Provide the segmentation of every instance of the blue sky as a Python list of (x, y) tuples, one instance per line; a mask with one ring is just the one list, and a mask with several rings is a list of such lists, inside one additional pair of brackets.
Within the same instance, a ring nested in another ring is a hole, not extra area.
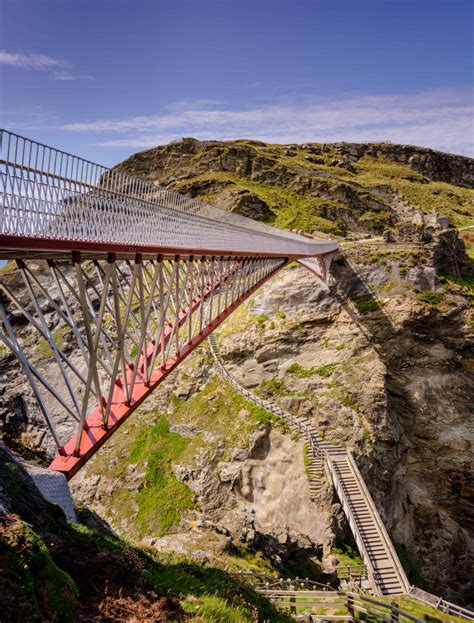
[(462, 0), (127, 0), (0, 0), (0, 47), (1, 125), (109, 166), (137, 151), (186, 136), (206, 139), (256, 138), (273, 142), (388, 140), (428, 146), (472, 156), (472, 33), (473, 3)]

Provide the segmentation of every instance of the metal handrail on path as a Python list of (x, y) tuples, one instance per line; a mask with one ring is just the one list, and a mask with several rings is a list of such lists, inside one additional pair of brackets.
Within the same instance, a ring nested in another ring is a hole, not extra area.
[(415, 586), (411, 586), (409, 592), (410, 596), (447, 614), (474, 621), (474, 612), (444, 599), (441, 597), (436, 596)]
[[(388, 603), (349, 591), (338, 591), (328, 586), (319, 584), (308, 580), (276, 578), (263, 574), (245, 572), (231, 574), (235, 577), (251, 583), (257, 592), (265, 596), (275, 605), (281, 608), (288, 608), (295, 619), (311, 623), (319, 621), (359, 621), (371, 617), (378, 621), (410, 623), (420, 623), (424, 621), (399, 608), (396, 602)], [(321, 614), (313, 614), (312, 609), (318, 610)]]
[[(386, 531), (379, 517), (367, 488), (361, 485), (363, 479), (349, 452), (342, 447), (334, 446), (319, 439), (316, 433), (307, 420), (293, 415), (271, 401), (262, 399), (240, 385), (228, 372), (220, 355), (214, 335), (209, 335), (208, 342), (219, 372), (235, 390), (249, 400), (281, 418), (304, 434), (311, 449), (311, 455), (315, 458), (323, 458), (332, 480), (362, 557), (367, 568), (367, 574), (370, 585), (374, 594), (384, 594), (388, 592), (402, 594), (409, 592), (409, 583), (403, 570)], [(389, 591), (382, 573), (373, 563), (374, 557), (368, 550), (362, 533), (363, 527), (354, 513), (341, 481), (341, 475), (337, 472), (334, 461), (343, 458), (351, 469), (351, 476), (355, 477), (364, 495), (364, 500), (370, 508), (373, 525), (376, 529), (378, 538), (384, 543), (383, 556), (387, 557), (395, 571), (396, 577), (395, 587)]]
[[(400, 584), (400, 590), (397, 594), (408, 594), (414, 598), (429, 605), (433, 606), (442, 612), (464, 618), (468, 620), (474, 620), (474, 612), (428, 593), (410, 585), (393, 545), (352, 455), (346, 449), (329, 444), (318, 438), (316, 433), (307, 420), (293, 415), (271, 401), (263, 399), (244, 388), (230, 375), (225, 366), (221, 357), (214, 334), (208, 337), (209, 346), (219, 373), (235, 390), (247, 399), (279, 417), (305, 435), (311, 450), (311, 457), (323, 458), (328, 471), (342, 505), (357, 544), (365, 562), (366, 576), (372, 589), (375, 594), (383, 594), (384, 581), (380, 572), (372, 563), (372, 557), (367, 550), (362, 534), (359, 520), (354, 514), (343, 487), (340, 476), (335, 466), (338, 459), (344, 458), (350, 470), (350, 474), (355, 477), (368, 507), (378, 535), (383, 541), (397, 577)], [(385, 619), (380, 620), (404, 620), (402, 619)], [(405, 620), (419, 620), (414, 618)], [(325, 617), (328, 621), (331, 617)]]

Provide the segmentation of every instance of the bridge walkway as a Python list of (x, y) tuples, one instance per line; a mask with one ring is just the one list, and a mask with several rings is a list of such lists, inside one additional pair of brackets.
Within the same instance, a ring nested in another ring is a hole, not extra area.
[(213, 357), (220, 375), (238, 392), (246, 398), (282, 419), (297, 430), (307, 441), (309, 464), (307, 468), (310, 485), (310, 493), (313, 498), (319, 496), (323, 473), (327, 474), (332, 482), (340, 501), (356, 542), (367, 568), (370, 585), (376, 595), (395, 595), (408, 593), (410, 589), (409, 583), (386, 530), (360, 472), (350, 452), (344, 448), (321, 439), (307, 418), (292, 415), (270, 400), (263, 399), (244, 388), (229, 374), (220, 355), (214, 335), (209, 335), (208, 340)]

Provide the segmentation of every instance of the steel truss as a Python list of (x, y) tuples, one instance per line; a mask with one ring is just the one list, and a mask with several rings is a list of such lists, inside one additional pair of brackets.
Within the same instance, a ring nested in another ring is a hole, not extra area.
[[(0, 339), (16, 356), (30, 383), (59, 453), (50, 468), (63, 472), (70, 479), (171, 371), (241, 303), (287, 262), (286, 258), (176, 257), (143, 258), (139, 253), (131, 260), (119, 260), (112, 253), (104, 260), (84, 260), (75, 252), (71, 264), (49, 259), (47, 279), (40, 279), (26, 260), (17, 261), (30, 303), (20, 302), (4, 279), (0, 286), (10, 303), (22, 313), (39, 338), (45, 340), (51, 349), (51, 364), (47, 375), (41, 371), (19, 339), (3, 307), (0, 310), (4, 331), (0, 333)], [(60, 439), (44, 393), (52, 397), (64, 413), (75, 422), (76, 433), (67, 441)], [(52, 310), (59, 321), (53, 327), (44, 309)], [(67, 352), (64, 346), (64, 334), (69, 336)], [(59, 374), (52, 374), (51, 366), (55, 366)], [(45, 377), (57, 379), (55, 383)], [(77, 360), (79, 352), (83, 361)]]
[[(147, 182), (104, 167), (0, 129), (0, 259), (15, 259), (24, 285), (18, 292), (8, 274), (0, 275), (0, 299), (1, 342), (15, 355), (27, 378), (59, 452), (50, 467), (72, 477), (150, 393), (211, 332), (254, 291), (290, 261), (301, 261), (324, 280), (337, 242), (329, 240), (315, 241), (211, 206)], [(47, 368), (38, 359), (32, 335), (51, 350)], [(71, 423), (72, 438), (63, 439), (63, 421), (60, 432), (56, 424), (58, 411)], [(29, 329), (11, 320), (11, 312), (22, 315)]]

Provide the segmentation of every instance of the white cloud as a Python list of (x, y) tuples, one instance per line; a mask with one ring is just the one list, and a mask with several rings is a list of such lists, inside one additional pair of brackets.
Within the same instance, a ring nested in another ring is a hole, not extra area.
[(42, 54), (25, 54), (8, 52), (4, 50), (0, 50), (0, 64), (31, 69), (42, 70), (61, 67), (69, 67), (70, 63), (66, 60), (58, 59)]
[(182, 102), (170, 106), (161, 114), (64, 125), (65, 130), (101, 134), (100, 146), (146, 148), (169, 142), (183, 136), (192, 136), (200, 140), (211, 139), (229, 140), (239, 138), (255, 138), (273, 143), (390, 140), (394, 142), (421, 145), (458, 153), (473, 154), (472, 137), (473, 122), (472, 113), (472, 92), (466, 89), (453, 90), (440, 90), (404, 95), (397, 94), (389, 95), (350, 94), (337, 97), (321, 97), (301, 96), (298, 101), (279, 100), (248, 108), (231, 109), (218, 102), (194, 101), (190, 103)]
[(75, 74), (67, 70), (62, 70), (60, 71), (54, 71), (51, 76), (51, 80), (60, 81), (83, 80), (91, 80), (95, 79), (91, 76)]
[(44, 71), (49, 71), (51, 80), (66, 81), (73, 80), (94, 79), (90, 76), (80, 75), (74, 73), (72, 64), (67, 60), (55, 58), (44, 54), (30, 54), (14, 53), (4, 50), (0, 50), (0, 64), (26, 69)]

